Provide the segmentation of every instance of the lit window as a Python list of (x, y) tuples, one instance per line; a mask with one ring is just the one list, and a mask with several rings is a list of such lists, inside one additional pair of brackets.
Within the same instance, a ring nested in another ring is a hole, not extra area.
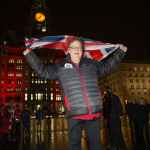
[(14, 59), (9, 59), (9, 63), (14, 63)]
[(47, 80), (45, 80), (44, 83), (47, 83)]
[(51, 88), (51, 91), (53, 91), (53, 88)]
[(43, 79), (41, 79), (41, 83), (43, 83)]
[(36, 78), (35, 84), (36, 83), (38, 82)]
[(22, 68), (22, 66), (21, 65), (17, 65), (16, 68), (17, 70), (21, 70)]
[(16, 73), (16, 77), (22, 77), (22, 73)]
[(140, 68), (140, 71), (143, 71), (143, 68)]
[(33, 100), (33, 94), (31, 94), (31, 100)]
[(53, 62), (52, 57), (50, 61), (51, 62)]
[(25, 87), (25, 91), (27, 91), (27, 87)]
[(56, 84), (59, 84), (57, 80), (56, 79)]
[(41, 58), (41, 62), (43, 63), (43, 58)]
[(13, 77), (14, 75), (14, 73), (12, 72), (8, 72), (8, 76)]
[[(56, 92), (60, 92), (60, 89), (58, 88), (56, 88)], [(101, 90), (100, 89), (100, 91), (101, 91)]]
[(45, 91), (47, 91), (47, 87), (46, 86)]
[(22, 63), (22, 61), (23, 60), (19, 59), (18, 58), (17, 63)]
[(51, 100), (53, 100), (53, 93), (51, 93)]
[(134, 71), (137, 71), (137, 69), (138, 68), (134, 67)]
[(13, 87), (7, 87), (7, 91), (12, 92), (13, 91)]
[(27, 84), (28, 80), (28, 79), (26, 79), (25, 81)]
[(4, 79), (1, 79), (1, 83), (4, 83)]
[(38, 79), (38, 83), (40, 83), (40, 79)]
[(47, 63), (46, 57), (45, 59), (45, 63)]
[(56, 95), (56, 101), (61, 101), (61, 95)]
[(32, 79), (32, 83), (34, 83), (34, 79)]
[(26, 75), (28, 75), (28, 71), (26, 71)]
[(21, 84), (21, 80), (19, 79), (17, 79), (16, 82), (16, 84)]
[(26, 102), (28, 98), (28, 94), (25, 94), (25, 100)]
[(32, 72), (32, 76), (34, 76), (34, 72)]
[(2, 72), (2, 77), (4, 74), (4, 72)]

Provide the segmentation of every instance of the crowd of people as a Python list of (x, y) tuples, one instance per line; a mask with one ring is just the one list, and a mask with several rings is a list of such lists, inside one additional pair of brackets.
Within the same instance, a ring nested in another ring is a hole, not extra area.
[[(21, 134), (21, 128), (20, 130), (21, 122), (23, 125), (23, 135), (24, 137), (28, 137), (29, 135), (28, 128), (30, 125), (31, 112), (29, 108), (25, 105), (22, 111), (21, 110), (19, 105), (17, 104), (14, 106), (12, 101), (11, 100), (7, 106), (5, 106), (2, 102), (0, 105), (0, 128), (2, 136), (2, 142), (5, 143), (10, 140), (11, 141), (16, 141), (17, 138), (20, 138)], [(40, 132), (41, 130), (41, 123), (44, 118), (44, 113), (42, 109), (42, 107), (41, 106), (37, 112), (36, 111), (37, 126), (37, 131), (40, 124)], [(48, 121), (51, 121), (50, 117), (51, 115), (51, 111), (50, 106), (47, 112), (48, 117)]]
[[(105, 95), (103, 99), (103, 113), (106, 126), (107, 125), (110, 136), (111, 145), (110, 149), (113, 150), (117, 150), (116, 144), (116, 140), (117, 140), (118, 148), (121, 150), (123, 150), (124, 149), (122, 132), (121, 127), (121, 120), (123, 117), (123, 107), (117, 95), (114, 95), (111, 91), (110, 87), (105, 87)], [(132, 103), (130, 99), (127, 100), (127, 104), (125, 106), (126, 111), (128, 115), (129, 121), (130, 130), (139, 136), (139, 138), (143, 138), (144, 133), (143, 135), (144, 128), (145, 126), (145, 134), (148, 138), (149, 136), (149, 130), (148, 132), (149, 124), (149, 114), (150, 106), (146, 101), (144, 98), (140, 98), (139, 101), (135, 99)]]
[[(5, 143), (10, 139), (10, 141), (16, 141), (17, 138), (20, 138), (20, 126), (22, 121), (24, 127), (23, 130), (24, 136), (25, 136), (29, 135), (27, 133), (28, 125), (30, 121), (30, 116), (31, 114), (29, 108), (28, 110), (26, 105), (23, 111), (20, 110), (20, 107), (17, 103), (16, 106), (13, 106), (13, 102), (11, 100), (7, 106), (5, 106), (2, 102), (0, 105), (0, 123), (2, 138), (2, 142)], [(24, 133), (24, 131), (26, 127), (26, 131)], [(8, 135), (10, 135), (10, 138), (8, 138)]]
[(150, 106), (146, 101), (144, 98), (140, 98), (139, 101), (135, 99), (132, 103), (130, 99), (127, 100), (127, 103), (125, 107), (126, 111), (128, 115), (130, 128), (131, 132), (136, 132), (134, 133), (141, 135), (139, 136), (143, 136), (144, 126), (145, 128), (145, 135), (148, 136), (149, 136), (148, 127), (149, 129), (149, 114)]

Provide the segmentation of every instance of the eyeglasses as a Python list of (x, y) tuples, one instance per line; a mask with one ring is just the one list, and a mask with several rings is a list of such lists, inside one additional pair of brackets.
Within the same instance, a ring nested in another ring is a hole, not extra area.
[(78, 51), (82, 51), (82, 47), (70, 47), (74, 52), (77, 48)]

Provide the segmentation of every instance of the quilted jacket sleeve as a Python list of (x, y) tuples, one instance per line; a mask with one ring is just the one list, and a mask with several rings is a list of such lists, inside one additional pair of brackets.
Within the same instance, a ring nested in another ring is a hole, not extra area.
[(105, 75), (109, 73), (115, 69), (119, 64), (120, 63), (122, 58), (124, 57), (125, 53), (126, 52), (123, 52), (119, 47), (110, 59), (109, 58), (106, 62), (91, 60), (95, 63), (94, 64), (96, 67), (98, 71), (97, 71), (99, 75)]
[(52, 66), (46, 67), (48, 66), (44, 66), (33, 51), (32, 51), (25, 56), (27, 59), (31, 67), (37, 75), (39, 78), (50, 80), (57, 80), (58, 76), (57, 72), (58, 68), (58, 63)]

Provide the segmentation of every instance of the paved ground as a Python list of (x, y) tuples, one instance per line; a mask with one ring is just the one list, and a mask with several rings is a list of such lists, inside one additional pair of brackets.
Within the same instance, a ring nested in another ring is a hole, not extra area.
[[(52, 118), (50, 127), (47, 123), (46, 119), (43, 120), (42, 127), (42, 132), (38, 131), (37, 133), (36, 119), (31, 119), (31, 125), (29, 131), (29, 137), (25, 138), (23, 138), (23, 136), (22, 131), (20, 141), (19, 139), (15, 142), (10, 142), (6, 144), (2, 144), (0, 141), (0, 150), (69, 150), (68, 145), (68, 139), (67, 122), (65, 118)], [(131, 134), (128, 123), (128, 119), (126, 114), (125, 114), (122, 120), (122, 128), (125, 150), (149, 150), (150, 148), (150, 144), (149, 139), (146, 139), (145, 135), (143, 139), (142, 139), (133, 133), (134, 134)], [(109, 136), (106, 126), (104, 124), (103, 118), (102, 116), (101, 133), (101, 138), (102, 142), (103, 150), (106, 150), (109, 145), (110, 145)], [(86, 131), (84, 128), (82, 135), (82, 150), (89, 150), (89, 143)], [(21, 124), (21, 128), (22, 130), (22, 126)]]

